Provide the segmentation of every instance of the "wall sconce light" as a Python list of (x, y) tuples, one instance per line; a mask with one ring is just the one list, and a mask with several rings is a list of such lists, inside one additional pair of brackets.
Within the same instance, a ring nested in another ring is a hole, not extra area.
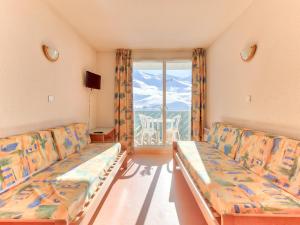
[(54, 62), (58, 60), (59, 56), (59, 52), (57, 50), (46, 45), (42, 45), (42, 49), (45, 56), (49, 61)]
[(241, 59), (244, 61), (250, 61), (254, 56), (256, 52), (257, 48), (257, 44), (255, 44), (251, 46), (244, 49), (240, 52)]

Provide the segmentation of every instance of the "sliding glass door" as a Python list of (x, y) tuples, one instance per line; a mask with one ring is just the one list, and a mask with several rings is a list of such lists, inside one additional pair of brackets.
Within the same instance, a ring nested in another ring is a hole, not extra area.
[(191, 61), (166, 61), (166, 93), (165, 91), (166, 98), (166, 140), (165, 140), (167, 144), (172, 144), (173, 141), (180, 140), (190, 140), (191, 134), (191, 91), (192, 65)]
[(135, 146), (152, 145), (159, 145), (163, 144), (163, 113), (162, 109), (163, 101), (163, 62), (157, 61), (142, 61), (138, 62), (133, 62), (133, 96), (134, 118), (134, 138)]
[(133, 96), (134, 118), (134, 136), (135, 146), (156, 146), (170, 144), (176, 140), (190, 140), (191, 102), (191, 61), (187, 60), (177, 61), (152, 61), (146, 60), (144, 61), (137, 61), (133, 63)]

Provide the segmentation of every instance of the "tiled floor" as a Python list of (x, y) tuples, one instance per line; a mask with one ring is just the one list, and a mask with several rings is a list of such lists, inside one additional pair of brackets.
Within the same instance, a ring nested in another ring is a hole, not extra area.
[(172, 158), (171, 154), (150, 155), (140, 154), (135, 154), (129, 162), (127, 171), (119, 175), (119, 179), (115, 182), (105, 200), (94, 221), (93, 225), (150, 225), (174, 225), (178, 224), (183, 225), (206, 225), (203, 217), (180, 171), (173, 173)]

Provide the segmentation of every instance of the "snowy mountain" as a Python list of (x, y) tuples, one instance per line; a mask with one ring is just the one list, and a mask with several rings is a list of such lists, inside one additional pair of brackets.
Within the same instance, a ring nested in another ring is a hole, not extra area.
[[(134, 106), (135, 110), (160, 110), (162, 102), (163, 97), (162, 93), (163, 87), (162, 77), (161, 71), (155, 70), (133, 70), (133, 82)], [(190, 110), (191, 104), (191, 78), (189, 70), (184, 73), (181, 71), (172, 71), (167, 73), (166, 90), (166, 96), (167, 106), (168, 110)]]

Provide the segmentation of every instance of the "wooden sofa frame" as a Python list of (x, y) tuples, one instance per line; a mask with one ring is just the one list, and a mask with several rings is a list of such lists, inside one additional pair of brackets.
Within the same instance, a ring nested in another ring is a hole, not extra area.
[(88, 225), (93, 219), (93, 217), (99, 206), (106, 193), (109, 189), (120, 168), (127, 169), (127, 152), (122, 150), (119, 154), (113, 164), (108, 170), (104, 177), (104, 181), (99, 184), (94, 194), (90, 198), (89, 202), (85, 203), (84, 208), (78, 213), (76, 218), (72, 221), (67, 222), (66, 220), (44, 219), (0, 219), (0, 224), (17, 225), (39, 225), (37, 224), (46, 225), (68, 225), (66, 224), (75, 225)]
[(293, 215), (271, 214), (273, 215), (267, 214), (231, 214), (221, 215), (216, 212), (213, 208), (206, 200), (202, 193), (200, 192), (189, 173), (187, 169), (184, 165), (178, 154), (177, 143), (173, 141), (173, 171), (175, 172), (179, 166), (179, 168), (183, 175), (196, 201), (196, 202), (200, 209), (208, 225), (300, 225), (300, 215), (297, 214)]

